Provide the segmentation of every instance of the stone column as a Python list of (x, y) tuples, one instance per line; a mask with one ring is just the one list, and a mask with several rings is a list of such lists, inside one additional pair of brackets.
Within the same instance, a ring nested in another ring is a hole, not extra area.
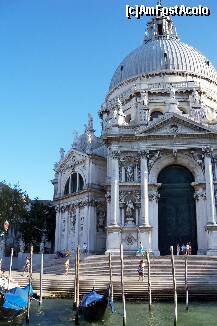
[(158, 224), (158, 203), (160, 196), (160, 195), (158, 192), (158, 190), (161, 184), (159, 183), (155, 183), (157, 184), (150, 184), (151, 190), (150, 188), (149, 199), (149, 219), (150, 223), (152, 226), (152, 250), (154, 255), (159, 256), (160, 254), (158, 246), (158, 231), (159, 233)]
[(141, 212), (140, 225), (149, 226), (150, 226), (149, 221), (149, 206), (148, 187), (148, 169), (147, 156), (144, 154), (141, 158)]
[[(138, 231), (138, 242), (141, 242), (144, 247), (145, 250), (152, 251), (151, 244), (152, 227), (150, 226), (149, 219), (149, 207), (148, 186), (148, 170), (147, 153), (142, 151), (141, 156), (141, 213)], [(139, 243), (138, 244), (139, 247)]]
[(119, 197), (119, 167), (118, 154), (117, 152), (113, 152), (112, 155), (113, 155), (111, 165), (112, 170), (111, 173), (112, 173), (111, 178), (111, 216), (110, 225), (114, 225), (117, 226), (120, 222), (120, 216)]
[(86, 241), (86, 242), (88, 246), (88, 253), (93, 253), (99, 248), (96, 248), (96, 240), (97, 242), (96, 235), (97, 237), (96, 230), (96, 209), (95, 205), (90, 205), (86, 207), (86, 211), (87, 213), (86, 218), (88, 218), (88, 228), (86, 231), (87, 235), (88, 233), (88, 238)]
[(216, 223), (216, 211), (215, 202), (214, 191), (213, 176), (212, 165), (211, 154), (211, 150), (210, 148), (207, 148), (203, 149), (204, 156), (205, 170), (206, 187), (207, 207), (207, 223), (213, 225), (217, 224)]
[(118, 159), (119, 157), (119, 153), (115, 151), (116, 152), (112, 152), (111, 165), (111, 194), (110, 215), (110, 220), (107, 229), (106, 253), (112, 252), (114, 254), (118, 254), (119, 252), (120, 245), (121, 241), (121, 234), (120, 229), (121, 231), (120, 222), (120, 215), (119, 194), (119, 163)]
[(202, 183), (196, 183), (194, 181), (191, 185), (194, 187), (195, 191), (194, 196), (196, 203), (196, 217), (197, 233), (197, 237), (198, 249), (197, 254), (202, 255), (206, 254), (207, 248), (207, 235), (205, 230), (206, 230), (207, 221), (206, 214), (206, 205), (207, 207), (206, 198), (206, 194), (205, 189), (206, 185)]
[(56, 215), (56, 220), (55, 235), (55, 253), (58, 249), (59, 233), (59, 210), (58, 206), (55, 207)]
[(107, 226), (109, 226), (111, 222), (110, 219), (111, 221), (111, 193), (109, 192), (108, 191), (105, 195), (107, 206), (107, 220), (106, 218), (107, 222)]

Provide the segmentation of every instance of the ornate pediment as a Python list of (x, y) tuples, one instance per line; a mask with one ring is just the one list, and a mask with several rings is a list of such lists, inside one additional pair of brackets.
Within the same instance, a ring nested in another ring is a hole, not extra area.
[(88, 155), (80, 152), (76, 150), (73, 149), (65, 156), (63, 160), (59, 162), (56, 170), (57, 172), (61, 171), (65, 171), (68, 169), (72, 169), (79, 165), (83, 164), (86, 160), (88, 157)]
[(185, 134), (192, 135), (197, 134), (217, 133), (217, 130), (211, 129), (211, 127), (201, 123), (200, 124), (196, 122), (189, 118), (176, 114), (172, 113), (174, 114), (166, 114), (160, 118), (156, 121), (154, 121), (148, 126), (140, 130), (139, 134), (144, 135), (172, 135), (172, 136)]

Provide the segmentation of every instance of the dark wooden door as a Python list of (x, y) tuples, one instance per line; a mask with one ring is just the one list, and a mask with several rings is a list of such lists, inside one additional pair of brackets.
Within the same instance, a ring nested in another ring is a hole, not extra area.
[(190, 185), (194, 180), (192, 175), (185, 167), (175, 166), (170, 166), (161, 171), (158, 178), (158, 182), (163, 184), (159, 190), (160, 196), (158, 209), (159, 237), (159, 248), (161, 256), (169, 254), (169, 249), (172, 244), (175, 248), (178, 243), (181, 245), (191, 241), (192, 247), (192, 253), (196, 255), (197, 249), (196, 220), (196, 212), (193, 187)]

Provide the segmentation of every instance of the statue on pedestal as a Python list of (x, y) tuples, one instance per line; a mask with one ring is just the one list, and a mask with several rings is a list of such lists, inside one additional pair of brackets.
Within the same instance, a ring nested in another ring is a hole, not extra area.
[(125, 169), (126, 173), (126, 182), (133, 182), (134, 180), (134, 167), (132, 165), (128, 165)]
[(20, 238), (19, 243), (19, 251), (20, 253), (24, 253), (25, 248), (25, 244), (22, 238)]
[(61, 147), (59, 151), (60, 155), (60, 160), (63, 160), (65, 155), (65, 151), (64, 148)]
[(133, 200), (128, 200), (126, 203), (126, 224), (134, 224), (134, 205), (132, 201)]
[(171, 84), (170, 93), (170, 99), (175, 100), (176, 98), (175, 93), (176, 95), (176, 90)]

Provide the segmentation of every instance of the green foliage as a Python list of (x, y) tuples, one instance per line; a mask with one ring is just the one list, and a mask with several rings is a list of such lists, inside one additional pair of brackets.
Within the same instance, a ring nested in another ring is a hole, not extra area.
[(1, 183), (0, 186), (0, 231), (3, 227), (3, 225), (6, 220), (8, 220), (11, 225), (15, 228), (17, 228), (20, 224), (26, 217), (27, 213), (26, 208), (29, 202), (29, 199), (27, 194), (23, 191), (22, 190), (18, 184), (17, 184), (12, 187), (8, 185), (5, 183)]
[(25, 219), (20, 227), (26, 246), (28, 246), (31, 244), (35, 247), (36, 251), (39, 247), (43, 234), (45, 235), (48, 241), (54, 240), (55, 226), (55, 209), (51, 206), (40, 201), (37, 199), (32, 201), (30, 210), (29, 210), (27, 218)]
[(18, 185), (10, 186), (5, 183), (0, 183), (0, 231), (2, 231), (4, 222), (7, 220), (10, 224), (10, 227), (17, 231), (21, 233), (27, 248), (32, 244), (35, 248), (35, 250), (39, 249), (40, 243), (44, 234), (48, 241), (54, 242), (55, 228), (55, 209), (49, 203), (41, 201), (37, 199), (31, 201), (26, 193)]

